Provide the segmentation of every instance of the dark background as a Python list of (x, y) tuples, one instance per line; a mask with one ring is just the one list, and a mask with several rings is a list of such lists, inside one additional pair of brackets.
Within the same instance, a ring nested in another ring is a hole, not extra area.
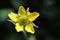
[(7, 15), (8, 13), (12, 11), (16, 13), (18, 12), (18, 7), (22, 5), (23, 6), (24, 6), (26, 10), (28, 6), (30, 9), (29, 8), (30, 12), (32, 12), (36, 11), (40, 13), (40, 15), (34, 22), (38, 27), (39, 25), (39, 28), (35, 28), (36, 33), (34, 34), (36, 39), (39, 40), (60, 40), (60, 0), (0, 0), (0, 40), (25, 40), (22, 38), (25, 38), (21, 35), (23, 35), (22, 32), (17, 33), (15, 29), (13, 24), (11, 22), (7, 21), (9, 19)]

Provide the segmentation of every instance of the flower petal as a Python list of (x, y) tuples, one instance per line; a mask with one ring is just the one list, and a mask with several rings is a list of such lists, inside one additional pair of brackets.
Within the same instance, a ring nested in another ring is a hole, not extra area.
[(18, 24), (20, 23), (16, 23), (16, 27), (15, 28), (17, 32), (23, 31), (23, 26), (21, 25)]
[(31, 24), (27, 24), (25, 28), (26, 31), (31, 33), (34, 34), (35, 32), (32, 24), (30, 23)]
[(39, 13), (37, 12), (32, 12), (34, 13), (27, 12), (28, 20), (30, 21), (34, 21), (39, 15)]
[(18, 20), (18, 15), (12, 12), (8, 14), (8, 16), (12, 21), (17, 22)]
[(19, 17), (20, 16), (26, 14), (25, 8), (22, 6), (20, 6), (18, 12)]

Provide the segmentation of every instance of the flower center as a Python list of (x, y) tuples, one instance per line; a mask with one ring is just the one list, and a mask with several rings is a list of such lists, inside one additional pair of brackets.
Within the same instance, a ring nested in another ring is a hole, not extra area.
[(20, 25), (24, 25), (24, 26), (29, 23), (29, 22), (26, 15), (22, 15), (19, 20)]

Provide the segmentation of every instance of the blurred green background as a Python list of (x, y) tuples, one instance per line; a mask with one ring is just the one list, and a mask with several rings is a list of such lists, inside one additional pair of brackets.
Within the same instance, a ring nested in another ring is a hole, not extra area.
[[(32, 12), (36, 11), (40, 13), (40, 15), (34, 22), (38, 27), (39, 25), (39, 28), (35, 28), (36, 33), (34, 35), (27, 33), (27, 34), (29, 38), (27, 39), (32, 40), (60, 40), (60, 0), (0, 0), (0, 40), (26, 40), (22, 32), (17, 33), (14, 26), (16, 25), (14, 25), (10, 22), (7, 20), (9, 20), (8, 16), (7, 16), (9, 12), (13, 11), (13, 12), (17, 13), (18, 11), (19, 6), (21, 6), (21, 5), (25, 7), (26, 10), (28, 6), (30, 8), (29, 11)], [(30, 35), (32, 36), (29, 36)]]

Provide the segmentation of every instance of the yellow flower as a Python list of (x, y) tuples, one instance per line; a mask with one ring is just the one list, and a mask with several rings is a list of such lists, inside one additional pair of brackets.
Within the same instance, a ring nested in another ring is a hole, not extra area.
[(32, 23), (39, 15), (39, 13), (37, 12), (32, 12), (34, 13), (28, 12), (27, 12), (23, 6), (20, 6), (18, 12), (18, 14), (12, 12), (8, 14), (8, 16), (15, 24), (15, 28), (17, 32), (19, 32), (24, 31), (24, 30), (33, 34), (35, 33), (34, 28)]

